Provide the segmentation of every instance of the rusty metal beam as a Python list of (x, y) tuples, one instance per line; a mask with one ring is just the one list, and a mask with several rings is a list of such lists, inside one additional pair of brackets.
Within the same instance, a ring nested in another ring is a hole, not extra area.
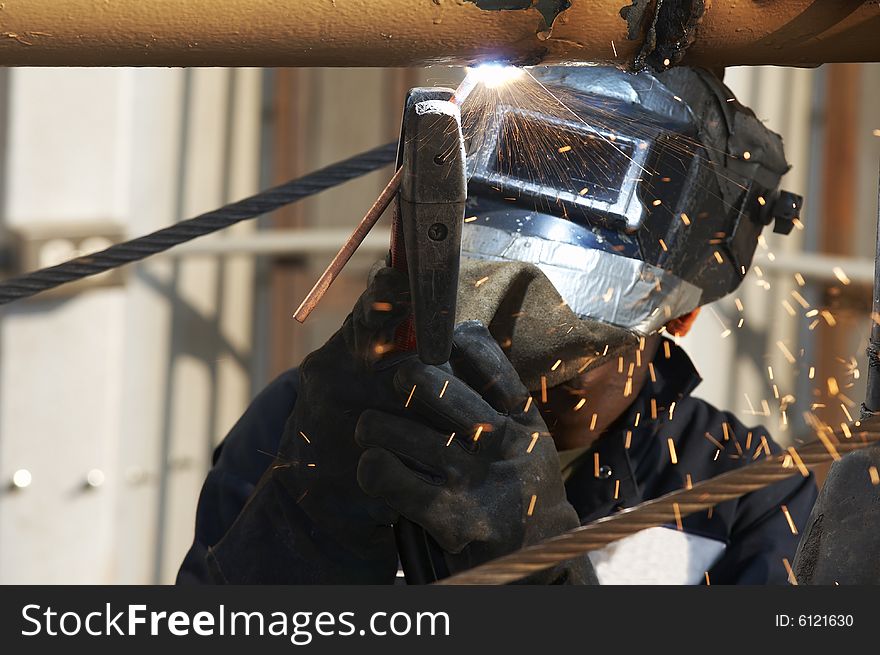
[[(647, 0), (633, 0), (637, 11), (630, 12), (631, 34), (620, 12), (632, 0), (223, 0), (6, 0), (0, 4), (0, 66), (403, 66), (437, 64), (463, 64), (500, 59), (521, 63), (603, 62), (630, 65), (638, 53), (657, 5)], [(657, 42), (670, 44), (673, 64), (679, 53), (674, 43), (694, 41), (683, 61), (706, 66), (748, 64), (813, 65), (831, 61), (880, 61), (880, 12), (876, 3), (859, 0), (748, 0), (665, 0), (657, 29)], [(686, 22), (687, 35), (674, 34)]]

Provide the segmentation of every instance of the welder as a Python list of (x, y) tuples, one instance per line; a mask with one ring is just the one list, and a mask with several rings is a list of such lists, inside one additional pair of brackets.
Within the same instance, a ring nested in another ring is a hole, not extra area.
[[(199, 501), (195, 540), (178, 574), (180, 583), (393, 583), (400, 564), (393, 526), (402, 517), (421, 527), (443, 553), (445, 570), (452, 574), (780, 451), (763, 426), (747, 427), (734, 416), (690, 395), (701, 379), (674, 337), (686, 334), (700, 307), (735, 291), (745, 275), (764, 227), (788, 234), (797, 218), (800, 199), (778, 187), (786, 165), (780, 137), (763, 126), (710, 71), (683, 67), (635, 74), (601, 66), (534, 70), (541, 93), (484, 111), (468, 142), (468, 191), (454, 347), (448, 365), (432, 366), (394, 348), (395, 332), (411, 311), (407, 276), (387, 266), (373, 271), (368, 287), (339, 331), (323, 346), (260, 393), (218, 449)], [(798, 542), (787, 519), (803, 525), (817, 495), (812, 477), (796, 476), (663, 527), (651, 528), (531, 576), (525, 582), (544, 584), (635, 583), (784, 584)]]

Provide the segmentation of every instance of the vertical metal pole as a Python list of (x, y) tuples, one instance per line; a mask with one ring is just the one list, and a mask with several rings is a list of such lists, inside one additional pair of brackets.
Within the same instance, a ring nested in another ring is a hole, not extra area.
[(880, 412), (880, 321), (880, 280), (880, 175), (878, 175), (878, 196), (877, 247), (876, 251), (873, 290), (873, 298), (871, 314), (871, 332), (869, 342), (866, 350), (867, 360), (867, 382), (866, 397), (861, 409), (861, 418), (864, 419), (872, 416)]

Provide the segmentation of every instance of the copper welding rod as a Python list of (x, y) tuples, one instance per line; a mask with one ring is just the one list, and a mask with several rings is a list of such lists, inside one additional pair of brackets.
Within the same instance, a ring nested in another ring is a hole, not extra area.
[(697, 483), (691, 486), (642, 503), (539, 543), (444, 579), (436, 583), (445, 585), (506, 584), (588, 552), (600, 549), (610, 543), (645, 529), (675, 523), (681, 530), (681, 519), (686, 516), (765, 487), (798, 473), (805, 474), (808, 467), (839, 459), (841, 454), (867, 447), (880, 441), (880, 420), (868, 419), (854, 424), (851, 438), (838, 434), (820, 434), (818, 439), (803, 446)]
[(303, 323), (321, 300), (334, 280), (339, 274), (388, 206), (400, 187), (403, 169), (399, 168), (368, 211), (304, 299), (292, 316), (299, 322)]

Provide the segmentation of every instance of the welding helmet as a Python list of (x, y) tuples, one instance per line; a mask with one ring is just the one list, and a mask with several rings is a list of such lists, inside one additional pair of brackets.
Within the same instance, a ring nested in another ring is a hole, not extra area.
[(788, 170), (780, 136), (765, 127), (712, 72), (680, 66), (661, 73), (642, 72), (635, 74), (608, 67), (550, 67), (532, 70), (527, 92), (499, 101), (468, 123), (468, 203), (462, 245), (462, 257), (480, 260), (530, 262), (542, 270), (577, 316), (644, 334), (655, 332), (670, 321), (733, 291), (740, 284), (752, 260), (762, 228), (775, 221), (775, 232), (790, 233), (799, 212), (801, 198), (778, 189), (781, 176)]

